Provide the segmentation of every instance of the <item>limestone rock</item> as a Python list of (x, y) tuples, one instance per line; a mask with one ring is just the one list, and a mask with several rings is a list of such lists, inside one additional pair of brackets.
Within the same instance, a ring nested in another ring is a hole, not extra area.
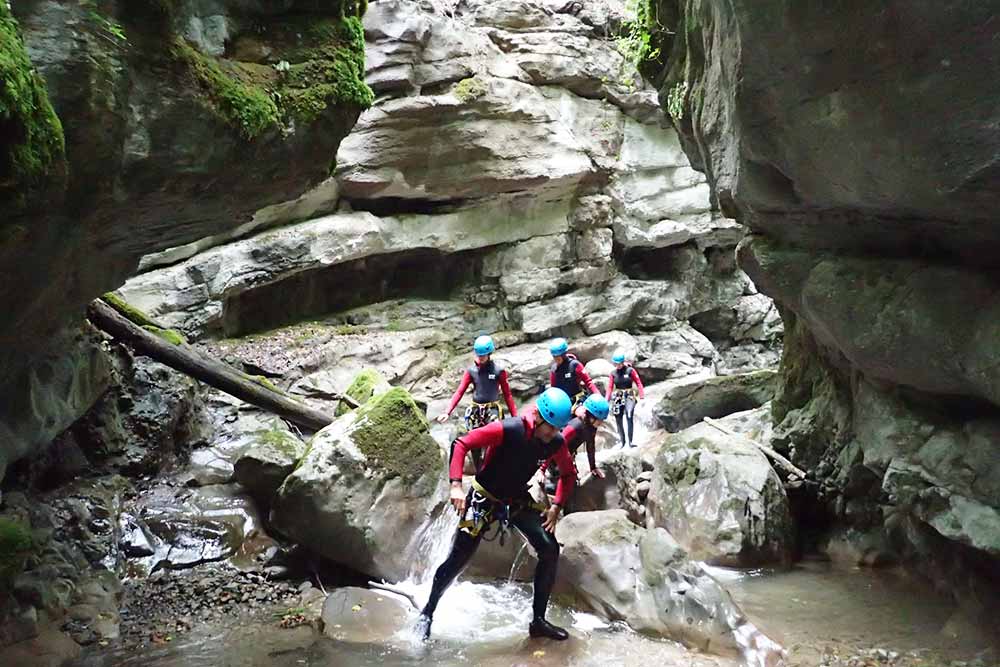
[(774, 394), (777, 375), (775, 370), (764, 370), (746, 374), (712, 377), (697, 376), (674, 383), (656, 407), (657, 415), (662, 425), (669, 431), (676, 432), (701, 422), (704, 417), (720, 418), (733, 413), (756, 408), (771, 400)]
[[(663, 436), (649, 446), (659, 452), (655, 455), (653, 476), (647, 500), (648, 518), (652, 525), (664, 527), (697, 559), (723, 565), (744, 567), (757, 564), (785, 562), (790, 558), (794, 537), (788, 501), (782, 482), (764, 455), (749, 443), (724, 434), (707, 424), (698, 424), (675, 434)], [(770, 419), (768, 409), (762, 409), (721, 421), (727, 428), (747, 430), (748, 437), (760, 436), (764, 427), (755, 427), (752, 423)]]
[(412, 565), (405, 549), (410, 540), (443, 506), (447, 497), (447, 482), (440, 448), (429, 435), (426, 421), (406, 391), (397, 387), (340, 418), (315, 435), (302, 462), (279, 489), (271, 515), (271, 523), (284, 534), (330, 559), (360, 572), (393, 580), (404, 579)]
[(258, 431), (250, 435), (251, 443), (234, 464), (234, 476), (237, 481), (249, 490), (252, 496), (264, 507), (268, 507), (274, 494), (294, 468), (306, 450), (306, 444), (290, 430), (283, 420), (272, 418), (269, 429)]

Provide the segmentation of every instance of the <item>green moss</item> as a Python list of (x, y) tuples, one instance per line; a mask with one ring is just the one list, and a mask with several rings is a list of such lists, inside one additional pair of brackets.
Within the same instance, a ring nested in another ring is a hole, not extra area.
[(303, 449), (303, 444), (297, 437), (275, 424), (268, 430), (258, 431), (255, 436), (259, 444), (272, 448), (292, 460), (296, 460)]
[(64, 163), (65, 143), (62, 125), (50, 102), (45, 83), (34, 71), (21, 38), (18, 23), (11, 15), (6, 3), (0, 1), (0, 97), (0, 195), (3, 199), (9, 192), (19, 208), (25, 204), (28, 191), (37, 188), (57, 165)]
[(116, 293), (110, 292), (104, 294), (100, 299), (131, 322), (156, 335), (168, 342), (175, 345), (182, 345), (187, 343), (186, 338), (178, 331), (164, 327), (155, 321), (142, 311), (128, 303)]
[[(370, 369), (364, 369), (354, 378), (349, 386), (344, 393), (362, 406), (372, 398), (375, 389), (378, 385), (388, 383), (377, 371)], [(352, 410), (347, 403), (342, 401), (338, 406), (335, 415), (338, 417)]]
[(169, 343), (175, 345), (182, 345), (187, 343), (186, 338), (178, 331), (171, 329), (165, 329), (154, 326), (143, 326), (144, 329), (154, 334)]
[(246, 375), (245, 377), (249, 380), (273, 392), (284, 395), (284, 392), (265, 377), (258, 375)]
[(486, 84), (480, 79), (476, 77), (471, 77), (458, 82), (452, 90), (452, 94), (462, 103), (468, 103), (486, 94), (488, 91)]
[(358, 409), (358, 423), (351, 437), (369, 461), (389, 474), (409, 480), (415, 480), (440, 467), (440, 449), (428, 432), (428, 424), (407, 391), (398, 387), (376, 397)]
[(26, 558), (33, 549), (34, 545), (29, 527), (21, 523), (4, 518), (0, 518), (0, 591), (7, 589), (12, 581), (23, 569)]
[(175, 38), (173, 48), (174, 55), (188, 65), (192, 72), (209, 94), (210, 98), (217, 113), (230, 124), (239, 129), (245, 138), (253, 139), (268, 129), (278, 125), (279, 111), (273, 99), (262, 87), (246, 81), (239, 71), (239, 65), (229, 64), (227, 71), (221, 62), (196, 50), (180, 38)]

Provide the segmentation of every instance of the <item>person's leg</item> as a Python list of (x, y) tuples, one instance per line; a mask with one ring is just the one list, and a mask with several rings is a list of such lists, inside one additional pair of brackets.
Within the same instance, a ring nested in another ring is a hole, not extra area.
[(635, 398), (630, 396), (627, 399), (624, 412), (625, 411), (627, 420), (628, 432), (628, 440), (629, 446), (634, 446), (634, 413), (636, 405)]
[(622, 447), (626, 447), (626, 433), (624, 429), (623, 422), (624, 414), (622, 409), (618, 409), (615, 415), (619, 442)]
[(529, 506), (511, 517), (511, 522), (520, 530), (535, 551), (538, 559), (534, 579), (533, 619), (529, 631), (532, 636), (542, 636), (557, 639), (566, 639), (568, 635), (565, 630), (549, 623), (545, 619), (546, 610), (555, 580), (560, 549), (554, 535), (544, 530), (541, 515)]
[[(482, 539), (483, 531), (487, 530), (492, 519), (492, 504), (475, 501), (477, 495), (471, 489), (467, 497), (467, 507), (463, 520), (477, 509), (482, 517), (482, 524), (460, 529), (455, 534), (453, 545), (446, 559), (438, 568), (435, 573), (430, 594), (418, 622), (418, 630), (425, 640), (429, 637), (432, 618), (440, 598), (469, 562)], [(473, 502), (477, 502), (478, 507), (474, 511)]]

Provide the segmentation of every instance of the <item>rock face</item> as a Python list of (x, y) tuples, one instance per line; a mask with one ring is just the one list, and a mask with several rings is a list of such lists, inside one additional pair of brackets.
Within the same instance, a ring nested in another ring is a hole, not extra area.
[(236, 461), (234, 467), (234, 478), (247, 489), (262, 507), (268, 507), (274, 494), (294, 468), (305, 452), (306, 446), (301, 439), (292, 433), (284, 422), (276, 417), (269, 420), (269, 428), (250, 434), (252, 442)]
[(663, 58), (643, 64), (669, 108), (691, 162), (704, 171), (723, 210), (750, 227), (754, 234), (741, 246), (740, 263), (763, 293), (775, 299), (786, 322), (786, 346), (775, 410), (775, 443), (790, 452), (801, 467), (814, 468), (821, 487), (817, 500), (841, 527), (873, 539), (947, 585), (977, 614), (996, 613), (998, 560), (995, 542), (1000, 511), (996, 445), (985, 444), (998, 422), (998, 285), (991, 261), (1000, 246), (1000, 227), (989, 214), (1000, 198), (996, 135), (987, 130), (997, 115), (994, 105), (1000, 59), (993, 46), (996, 29), (981, 30), (991, 11), (981, 5), (835, 9), (817, 1), (791, 5), (662, 0), (653, 4), (660, 25), (682, 26), (676, 33), (652, 35)]
[[(795, 537), (787, 498), (782, 482), (764, 455), (750, 444), (727, 435), (707, 424), (699, 424), (649, 444), (656, 450), (652, 479), (646, 504), (648, 525), (665, 527), (694, 558), (721, 565), (742, 567), (790, 561)], [(760, 425), (770, 420), (769, 408), (762, 409), (720, 420), (721, 424), (737, 432), (750, 431), (749, 438), (768, 428)]]
[(398, 581), (407, 575), (411, 565), (405, 548), (413, 536), (442, 508), (447, 497), (447, 482), (440, 448), (428, 434), (426, 423), (405, 389), (395, 388), (340, 418), (314, 436), (301, 463), (285, 481), (275, 499), (270, 521), (279, 531), (328, 558), (363, 573)]
[[(372, 96), (363, 81), (363, 42), (358, 3), (348, 0), (327, 3), (321, 11), (308, 1), (275, 5), (226, 1), (218, 3), (124, 2), (114, 0), (98, 9), (55, 2), (16, 3), (0, 7), (1, 76), (18, 87), (3, 92), (4, 141), (0, 154), (0, 259), (6, 281), (0, 292), (2, 310), (0, 368), (5, 379), (0, 457), (13, 461), (44, 444), (86, 410), (84, 394), (96, 400), (97, 368), (60, 341), (70, 337), (89, 300), (122, 284), (144, 254), (186, 243), (240, 225), (263, 207), (290, 200), (327, 177), (337, 147)], [(22, 397), (34, 395), (47, 416), (42, 427), (27, 433), (22, 410), (10, 407)], [(72, 375), (79, 383), (68, 399), (44, 400), (42, 393), (57, 394)], [(271, 66), (281, 60), (290, 64), (284, 75)], [(305, 19), (314, 29), (300, 30)]]
[(694, 376), (672, 382), (655, 409), (659, 421), (666, 430), (676, 432), (697, 424), (707, 417), (716, 418), (759, 407), (773, 399), (776, 382), (776, 371), (763, 370), (745, 374), (714, 377)]
[(626, 621), (636, 631), (670, 638), (710, 653), (743, 655), (750, 650), (756, 651), (762, 660), (759, 664), (771, 664), (780, 654), (780, 649), (750, 624), (725, 590), (696, 564), (688, 560), (685, 552), (664, 529), (643, 529), (630, 522), (622, 509), (571, 514), (557, 525), (557, 537), (563, 546), (556, 586), (558, 592), (569, 593), (607, 618)]

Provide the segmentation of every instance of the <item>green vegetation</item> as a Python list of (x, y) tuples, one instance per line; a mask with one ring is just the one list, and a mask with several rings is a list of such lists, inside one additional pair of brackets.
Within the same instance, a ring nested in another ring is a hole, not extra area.
[(626, 0), (626, 14), (635, 18), (623, 22), (620, 32), (616, 40), (616, 47), (624, 59), (628, 71), (623, 73), (623, 79), (634, 85), (635, 76), (640, 72), (645, 64), (659, 59), (662, 54), (655, 37), (657, 32), (664, 30), (658, 19), (655, 3), (651, 0)]
[[(363, 405), (371, 399), (377, 386), (381, 384), (387, 384), (387, 381), (376, 371), (372, 369), (364, 369), (354, 378), (344, 394), (354, 400), (359, 404)], [(350, 411), (351, 408), (344, 402), (339, 402), (335, 415), (338, 417)]]
[(293, 460), (298, 459), (299, 455), (305, 448), (304, 443), (291, 433), (281, 428), (275, 420), (270, 429), (259, 431), (254, 436), (260, 444), (271, 448)]
[(684, 116), (685, 100), (688, 90), (688, 85), (685, 80), (676, 84), (668, 93), (667, 106), (667, 110), (669, 114), (675, 122), (680, 122)]
[(462, 103), (468, 103), (486, 94), (488, 91), (486, 84), (480, 79), (476, 77), (471, 77), (458, 82), (452, 90), (452, 94)]
[(88, 19), (97, 30), (97, 35), (108, 42), (115, 46), (123, 46), (128, 44), (128, 39), (122, 26), (118, 23), (101, 12), (98, 6), (97, 0), (84, 0), (83, 5), (86, 10)]
[(195, 78), (207, 93), (215, 110), (226, 122), (239, 130), (247, 140), (252, 140), (267, 131), (298, 122), (310, 123), (331, 107), (346, 106), (366, 108), (373, 102), (374, 94), (364, 81), (364, 33), (360, 18), (350, 15), (337, 19), (324, 19), (313, 16), (291, 17), (264, 28), (280, 48), (282, 60), (275, 66), (218, 59), (202, 54), (178, 37), (174, 39), (173, 54), (188, 65)]
[(129, 321), (158, 336), (169, 343), (176, 345), (186, 344), (187, 340), (181, 333), (175, 330), (166, 328), (155, 321), (142, 311), (130, 304), (114, 292), (104, 293), (101, 299)]
[(414, 481), (439, 468), (441, 464), (440, 449), (429, 433), (427, 422), (406, 390), (398, 387), (376, 397), (358, 409), (358, 421), (351, 437), (370, 462), (390, 474)]
[(21, 523), (4, 518), (0, 518), (0, 591), (6, 590), (17, 575), (23, 570), (26, 558), (34, 548), (34, 544), (29, 527)]
[(24, 206), (28, 190), (37, 188), (56, 166), (64, 162), (65, 142), (62, 125), (49, 100), (45, 83), (34, 71), (24, 46), (17, 22), (11, 15), (6, 2), (0, 2), (0, 95), (0, 193), (0, 199), (10, 194), (19, 208)]

